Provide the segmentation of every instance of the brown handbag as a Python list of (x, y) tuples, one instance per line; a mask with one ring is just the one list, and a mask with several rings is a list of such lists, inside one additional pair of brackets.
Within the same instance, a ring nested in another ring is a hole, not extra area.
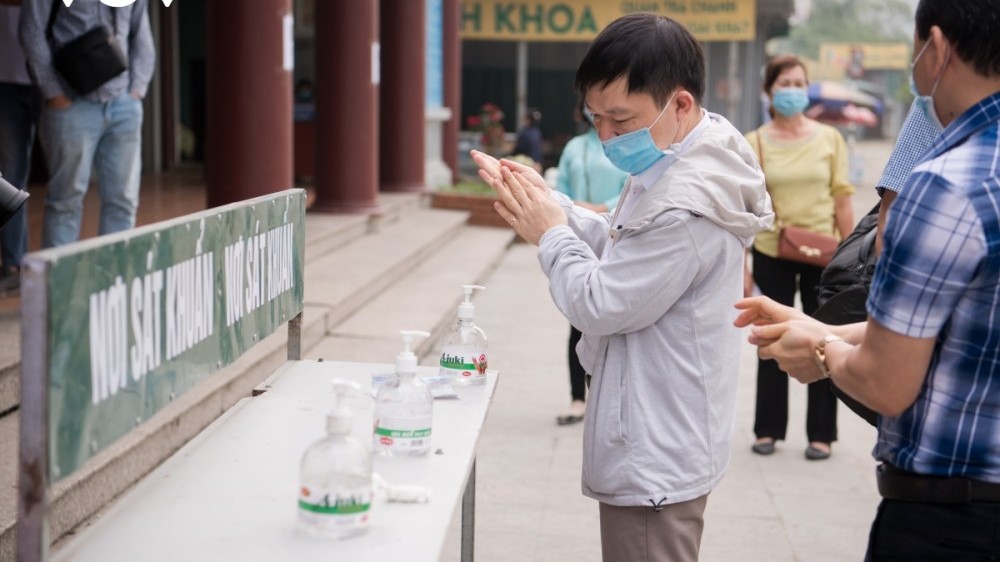
[(824, 268), (829, 264), (839, 244), (839, 240), (833, 236), (817, 233), (804, 228), (792, 226), (780, 226), (779, 235), (778, 258), (804, 263)]
[[(778, 253), (778, 258), (824, 268), (829, 264), (839, 244), (839, 239), (833, 236), (814, 232), (805, 228), (782, 224), (775, 209), (775, 223), (778, 227), (779, 234)], [(762, 146), (760, 138), (761, 132), (757, 130), (757, 139), (758, 159), (766, 180), (766, 173), (764, 166)]]

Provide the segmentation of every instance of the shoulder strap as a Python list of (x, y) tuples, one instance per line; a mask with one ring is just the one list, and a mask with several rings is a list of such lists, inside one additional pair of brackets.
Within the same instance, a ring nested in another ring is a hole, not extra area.
[[(762, 143), (763, 126), (755, 131), (756, 135), (756, 141), (758, 157), (758, 161), (765, 180), (765, 189), (770, 194), (764, 162)], [(780, 218), (778, 216), (776, 208), (773, 201), (773, 195), (772, 197), (772, 212), (774, 215), (774, 224), (779, 225)]]
[[(47, 24), (46, 31), (46, 38), (50, 45), (53, 41), (53, 36), (52, 31), (62, 0), (54, 0)], [(112, 16), (113, 34), (117, 36), (117, 12), (115, 7), (111, 7)], [(98, 15), (100, 12), (100, 5), (98, 5)]]
[(766, 182), (766, 170), (765, 172), (763, 153), (761, 137), (762, 137), (762, 128), (759, 128), (756, 132), (756, 140), (758, 157), (758, 161), (761, 168), (761, 171), (765, 173), (765, 184)]
[(46, 31), (46, 38), (50, 44), (52, 42), (52, 29), (58, 12), (61, 4), (61, 0), (54, 0), (52, 6), (47, 24)]

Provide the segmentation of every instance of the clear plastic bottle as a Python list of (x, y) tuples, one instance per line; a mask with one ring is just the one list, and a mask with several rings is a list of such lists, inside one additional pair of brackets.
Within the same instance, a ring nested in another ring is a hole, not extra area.
[(474, 285), (463, 285), (465, 301), (459, 305), (457, 322), (449, 329), (444, 338), (440, 360), (440, 375), (449, 377), (454, 385), (472, 385), (485, 383), (487, 364), (487, 340), (485, 332), (474, 323), (475, 308), (471, 301), (471, 296), (474, 290), (484, 290), (485, 287)]
[(396, 370), (397, 380), (388, 383), (379, 388), (375, 400), (375, 414), (373, 440), (374, 451), (378, 454), (388, 456), (417, 456), (426, 455), (431, 447), (433, 397), (428, 387), (416, 377), (417, 359), (410, 346), (414, 336), (429, 337), (427, 332), (402, 330), (403, 350), (396, 356)]
[(310, 446), (303, 455), (301, 463), (299, 506), (299, 528), (308, 533), (340, 539), (362, 534), (368, 531), (373, 494), (371, 450), (350, 435), (353, 413), (347, 405), (347, 393), (362, 390), (358, 383), (334, 378), (333, 385), (336, 397), (334, 407), (327, 416), (325, 436)]

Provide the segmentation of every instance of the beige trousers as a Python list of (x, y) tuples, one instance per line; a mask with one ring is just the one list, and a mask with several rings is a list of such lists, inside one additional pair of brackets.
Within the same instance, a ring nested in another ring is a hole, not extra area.
[(686, 502), (664, 505), (660, 512), (651, 507), (634, 506), (622, 507), (600, 503), (600, 522), (603, 562), (697, 562), (704, 523), (703, 516), (708, 499), (707, 495)]

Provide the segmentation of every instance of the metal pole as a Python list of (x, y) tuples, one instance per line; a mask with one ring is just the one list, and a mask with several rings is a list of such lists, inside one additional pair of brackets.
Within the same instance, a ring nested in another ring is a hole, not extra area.
[(49, 536), (47, 519), (49, 472), (48, 441), (49, 432), (48, 417), (48, 392), (49, 317), (46, 280), (48, 264), (28, 257), (22, 265), (21, 274), (21, 393), (19, 417), (19, 456), (17, 542), (17, 561), (22, 562), (41, 562), (47, 559)]
[(287, 356), (288, 360), (301, 360), (301, 340), (303, 312), (299, 312), (296, 316), (291, 319), (288, 323)]
[(728, 43), (727, 92), (727, 118), (733, 122), (739, 122), (738, 115), (738, 106), (742, 88), (737, 87), (739, 67), (739, 53), (738, 44), (735, 40)]
[(473, 460), (462, 501), (461, 547), (461, 562), (472, 562), (474, 558), (475, 513), (475, 491), (476, 469), (476, 461)]
[(515, 130), (520, 130), (527, 114), (528, 51), (528, 46), (527, 42), (522, 40), (517, 42), (516, 65), (516, 99), (517, 101)]

